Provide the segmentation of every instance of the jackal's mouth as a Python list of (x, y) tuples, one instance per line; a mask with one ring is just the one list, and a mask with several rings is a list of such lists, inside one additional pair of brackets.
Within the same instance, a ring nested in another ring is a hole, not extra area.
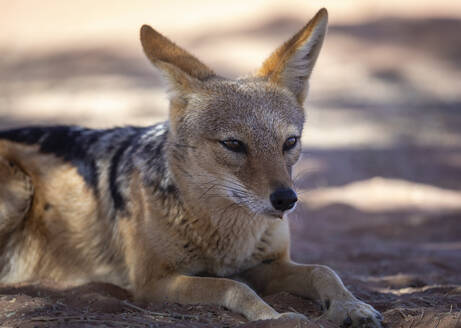
[(246, 193), (243, 197), (241, 192), (230, 191), (229, 194), (231, 197), (232, 201), (240, 206), (248, 209), (252, 213), (265, 216), (271, 219), (282, 219), (285, 214), (291, 212), (295, 206), (294, 206), (288, 210), (284, 210), (276, 209), (272, 206), (262, 200), (255, 197), (256, 196)]
[(263, 212), (266, 216), (268, 216), (272, 218), (282, 219), (284, 214), (284, 212), (279, 210), (272, 209), (268, 209)]
[(230, 199), (241, 208), (245, 208), (251, 213), (258, 215), (265, 214), (267, 209), (267, 205), (259, 198), (253, 194), (247, 191), (239, 190), (230, 190), (229, 193)]

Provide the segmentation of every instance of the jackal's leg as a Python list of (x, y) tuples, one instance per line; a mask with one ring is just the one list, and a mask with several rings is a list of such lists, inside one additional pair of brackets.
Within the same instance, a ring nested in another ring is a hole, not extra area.
[(14, 163), (1, 157), (0, 158), (0, 237), (12, 231), (21, 223), (28, 211), (31, 205), (33, 193), (33, 186), (30, 177)]
[(256, 289), (268, 294), (286, 291), (299, 296), (306, 297), (319, 302), (326, 311), (324, 317), (334, 322), (339, 325), (347, 327), (364, 327), (376, 328), (381, 327), (381, 315), (371, 306), (357, 299), (347, 289), (335, 272), (326, 266), (318, 265), (304, 265), (286, 261), (278, 261), (266, 264), (262, 264), (244, 273), (242, 277), (254, 285)]
[(241, 313), (250, 320), (259, 320), (281, 318), (297, 320), (304, 320), (305, 316), (295, 313), (286, 313), (280, 314), (267, 304), (250, 288), (244, 284), (230, 279), (209, 277), (197, 277), (181, 275), (174, 276), (157, 281), (148, 298), (152, 300), (174, 302), (185, 304), (210, 304), (223, 306), (235, 312)]

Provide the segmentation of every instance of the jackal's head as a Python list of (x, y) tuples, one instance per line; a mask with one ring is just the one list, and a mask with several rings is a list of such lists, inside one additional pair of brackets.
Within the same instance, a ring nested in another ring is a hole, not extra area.
[(271, 217), (281, 217), (284, 212), (293, 208), (297, 200), (291, 175), (292, 167), (299, 158), (301, 150), (301, 137), (304, 120), (303, 103), (307, 95), (309, 78), (319, 53), (327, 28), (327, 11), (323, 8), (299, 32), (277, 49), (264, 63), (253, 77), (231, 80), (220, 77), (197, 59), (145, 24), (141, 29), (141, 41), (147, 57), (163, 72), (170, 84), (170, 130), (168, 150), (169, 165), (182, 196), (189, 207), (208, 211), (215, 210), (217, 215), (231, 208)]

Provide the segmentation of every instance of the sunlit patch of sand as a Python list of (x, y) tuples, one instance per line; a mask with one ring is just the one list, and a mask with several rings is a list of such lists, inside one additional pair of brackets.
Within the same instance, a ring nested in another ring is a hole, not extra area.
[(22, 97), (17, 99), (14, 104), (17, 119), (36, 121), (40, 120), (54, 122), (58, 118), (60, 122), (72, 122), (93, 127), (110, 127), (116, 125), (127, 125), (131, 124), (148, 125), (167, 119), (168, 103), (164, 92), (160, 90), (131, 90), (114, 88), (110, 90), (82, 90), (78, 92), (67, 90), (44, 90), (39, 92), (27, 93)]
[(376, 177), (366, 180), (352, 183), (339, 187), (328, 187), (302, 193), (301, 198), (310, 208), (319, 208), (338, 203), (347, 204), (363, 211), (371, 212), (392, 211), (409, 209), (429, 212), (452, 211), (461, 210), (461, 191), (449, 190), (429, 185), (402, 180)]
[(456, 291), (460, 287), (453, 285), (454, 286), (446, 285), (428, 285), (430, 286), (418, 287), (417, 288), (411, 287), (401, 288), (397, 289), (385, 288), (377, 288), (376, 290), (382, 293), (388, 293), (393, 294), (399, 296), (407, 294), (412, 294), (417, 293), (428, 292), (428, 291), (441, 289), (446, 290)]
[(324, 108), (312, 107), (308, 105), (307, 112), (308, 117), (302, 139), (303, 146), (310, 148), (323, 148), (321, 149), (344, 147), (355, 147), (366, 146), (372, 144), (376, 147), (388, 147), (394, 144), (395, 134), (393, 130), (389, 130), (386, 125), (381, 122), (372, 121), (365, 118), (361, 123), (359, 118), (364, 115), (357, 111), (337, 108)]

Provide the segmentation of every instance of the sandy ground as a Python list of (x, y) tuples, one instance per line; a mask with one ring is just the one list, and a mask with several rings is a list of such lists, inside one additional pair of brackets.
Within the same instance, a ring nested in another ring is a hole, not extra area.
[[(326, 5), (330, 10), (331, 26), (324, 49), (313, 77), (310, 98), (306, 106), (308, 120), (303, 140), (304, 152), (295, 174), (300, 197), (303, 201), (291, 216), (294, 259), (301, 262), (327, 264), (337, 271), (355, 294), (381, 311), (387, 327), (461, 327), (461, 33), (461, 5), (455, 1), (352, 1), (354, 5), (346, 6), (343, 1), (319, 2), (238, 1), (162, 2), (81, 1), (77, 4), (55, 1), (17, 1), (0, 3), (0, 128), (37, 124), (79, 124), (96, 127), (131, 124), (149, 124), (167, 118), (167, 103), (161, 78), (143, 57), (136, 32), (142, 23), (150, 23), (201, 58), (221, 74), (232, 77), (250, 72), (279, 44), (304, 24), (316, 9)], [(9, 327), (294, 327), (292, 322), (266, 322), (248, 323), (243, 317), (214, 306), (182, 306), (175, 304), (135, 304), (128, 292), (115, 286), (96, 283), (75, 288), (67, 288), (54, 282), (0, 285), (0, 325)], [(278, 309), (303, 312), (313, 319), (299, 327), (329, 327), (329, 323), (314, 320), (320, 313), (317, 304), (286, 294), (277, 294), (265, 298)]]

